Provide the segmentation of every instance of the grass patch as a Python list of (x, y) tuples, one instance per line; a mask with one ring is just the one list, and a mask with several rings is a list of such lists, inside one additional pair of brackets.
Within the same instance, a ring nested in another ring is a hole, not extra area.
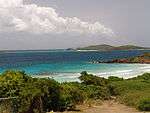
[(116, 81), (111, 82), (111, 84), (114, 88), (113, 90), (117, 96), (119, 101), (122, 103), (123, 103), (129, 106), (133, 106), (140, 110), (141, 110), (149, 111), (150, 109), (150, 79), (148, 79), (150, 76), (150, 74), (146, 73), (148, 74), (142, 74), (144, 75), (140, 76), (134, 78), (121, 81)]

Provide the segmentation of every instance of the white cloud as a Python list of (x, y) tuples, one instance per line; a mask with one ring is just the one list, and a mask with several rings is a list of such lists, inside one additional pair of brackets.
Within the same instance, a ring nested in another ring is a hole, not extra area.
[(92, 23), (85, 22), (76, 17), (71, 18), (69, 17), (60, 17), (58, 13), (56, 13), (55, 9), (54, 9), (50, 7), (42, 7), (38, 6), (35, 4), (23, 4), (23, 0), (0, 0), (0, 32), (18, 32), (23, 31), (21, 32), (40, 33), (40, 34), (47, 33), (57, 34), (64, 33), (68, 33), (87, 34), (92, 34), (103, 35), (101, 34), (108, 35), (112, 35), (113, 33), (114, 32), (110, 29), (105, 27), (105, 26), (98, 22)]

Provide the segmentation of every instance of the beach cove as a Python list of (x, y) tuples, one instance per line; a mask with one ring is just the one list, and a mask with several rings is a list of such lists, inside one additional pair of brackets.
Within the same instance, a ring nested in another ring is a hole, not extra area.
[(45, 78), (46, 77), (53, 78), (56, 80), (61, 82), (66, 81), (78, 81), (78, 77), (79, 77), (81, 72), (84, 71), (94, 74), (98, 76), (107, 78), (109, 76), (116, 76), (120, 77), (129, 78), (142, 74), (146, 72), (150, 72), (150, 64), (119, 64), (115, 63), (109, 64), (106, 63), (96, 64), (90, 62), (95, 61), (104, 61), (111, 60), (119, 58), (126, 58), (140, 55), (146, 52), (149, 52), (150, 50), (138, 50), (118, 51), (110, 51), (106, 52), (94, 51), (84, 51), (84, 52), (64, 50), (38, 50), (34, 51), (13, 51), (1, 52), (0, 55), (0, 72), (2, 73), (3, 71), (12, 69), (13, 70), (24, 70), (26, 73), (31, 75), (35, 77)]

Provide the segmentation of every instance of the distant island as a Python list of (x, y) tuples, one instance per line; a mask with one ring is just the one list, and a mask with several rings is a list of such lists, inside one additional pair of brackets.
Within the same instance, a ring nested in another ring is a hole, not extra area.
[(87, 51), (85, 50), (90, 51), (106, 51), (121, 50), (145, 50), (150, 49), (150, 47), (142, 47), (133, 45), (129, 45), (117, 46), (113, 46), (105, 44), (101, 44), (103, 45), (94, 45), (80, 48), (75, 49), (78, 51)]
[(146, 64), (150, 64), (150, 53), (144, 53), (144, 54), (139, 56), (128, 58), (116, 59), (108, 61), (93, 61), (93, 63), (137, 63)]

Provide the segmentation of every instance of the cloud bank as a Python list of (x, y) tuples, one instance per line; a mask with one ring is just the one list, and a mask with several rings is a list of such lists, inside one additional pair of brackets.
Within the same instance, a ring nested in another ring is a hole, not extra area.
[(37, 33), (42, 34), (46, 33), (57, 34), (67, 33), (84, 34), (108, 35), (112, 35), (114, 33), (113, 32), (110, 28), (106, 28), (105, 26), (98, 22), (93, 23), (85, 22), (76, 17), (71, 18), (69, 17), (60, 17), (58, 13), (56, 12), (54, 8), (48, 7), (42, 7), (38, 6), (35, 4), (25, 4), (24, 5), (23, 0), (0, 0), (0, 32), (22, 32)]

